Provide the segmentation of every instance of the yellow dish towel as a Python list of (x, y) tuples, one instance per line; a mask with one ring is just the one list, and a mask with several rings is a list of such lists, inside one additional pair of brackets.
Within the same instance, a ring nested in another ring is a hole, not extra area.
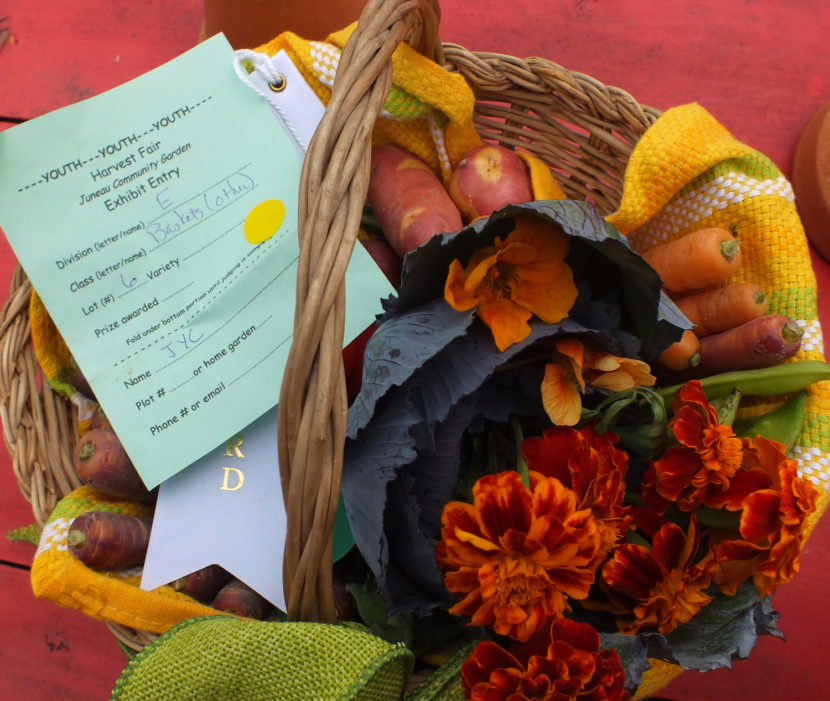
[(145, 517), (151, 513), (151, 507), (133, 502), (109, 498), (89, 487), (85, 486), (73, 491), (59, 502), (44, 527), (30, 573), (32, 589), (36, 597), (50, 600), (63, 607), (80, 610), (91, 617), (154, 633), (162, 633), (182, 621), (197, 616), (215, 615), (222, 613), (166, 586), (150, 591), (140, 589), (140, 568), (105, 572), (92, 570), (81, 562), (68, 550), (67, 537), (73, 519), (83, 513), (94, 510), (105, 511)]

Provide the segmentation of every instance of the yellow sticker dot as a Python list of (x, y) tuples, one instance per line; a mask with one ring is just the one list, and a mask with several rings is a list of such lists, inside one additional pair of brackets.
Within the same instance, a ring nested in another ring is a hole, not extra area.
[(286, 211), (284, 203), (279, 200), (273, 199), (261, 202), (251, 209), (245, 220), (243, 230), (246, 240), (252, 244), (259, 244), (269, 239), (278, 231), (284, 220)]

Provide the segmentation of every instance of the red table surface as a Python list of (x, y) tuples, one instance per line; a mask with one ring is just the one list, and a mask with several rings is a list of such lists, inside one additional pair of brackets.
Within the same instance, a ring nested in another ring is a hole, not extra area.
[[(830, 54), (825, 50), (830, 7), (818, 0), (784, 3), (773, 0), (714, 0), (649, 2), (645, 0), (533, 0), (456, 2), (442, 4), (441, 38), (470, 48), (520, 56), (541, 56), (631, 92), (640, 102), (660, 109), (695, 101), (711, 111), (736, 137), (768, 155), (789, 176), (795, 144), (809, 117), (830, 98)], [(137, 3), (76, 0), (71, 3), (35, 3), (7, 0), (0, 9), (0, 38), (9, 30), (0, 49), (0, 129), (114, 87), (176, 56), (194, 44), (201, 20), (201, 1), (172, 3), (154, 0)], [(0, 589), (4, 594), (0, 612), (0, 699), (105, 699), (125, 660), (105, 626), (80, 614), (32, 598), (26, 569), (34, 552), (33, 547), (0, 539)], [(749, 660), (737, 662), (732, 670), (684, 674), (662, 692), (680, 701), (700, 701), (713, 698), (766, 700), (823, 698), (821, 636), (830, 624), (830, 607), (824, 594), (830, 587), (830, 523), (824, 518), (807, 544), (799, 577), (774, 595), (787, 642), (763, 637)], [(0, 528), (2, 532), (32, 521), (31, 512), (17, 489), (6, 452), (0, 450)], [(826, 328), (830, 322), (830, 265), (816, 254), (812, 257), (819, 288), (820, 318)], [(0, 289), (7, 290), (14, 259), (4, 239), (0, 240)]]

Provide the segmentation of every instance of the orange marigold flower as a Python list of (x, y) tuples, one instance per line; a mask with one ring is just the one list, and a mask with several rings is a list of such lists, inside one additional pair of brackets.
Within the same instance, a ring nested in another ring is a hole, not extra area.
[(769, 477), (770, 487), (751, 492), (743, 501), (739, 530), (742, 539), (725, 540), (714, 547), (720, 563), (715, 580), (724, 592), (732, 595), (744, 581), (751, 577), (762, 596), (772, 593), (778, 584), (791, 581), (799, 570), (800, 556), (806, 535), (805, 531), (806, 519), (816, 509), (817, 491), (810, 481), (797, 475), (797, 462), (788, 458), (783, 444), (759, 436), (748, 442), (744, 450), (749, 468), (764, 471)]
[(612, 590), (627, 597), (631, 603), (630, 609), (634, 616), (633, 622), (622, 625), (624, 633), (635, 633), (644, 628), (653, 629), (665, 634), (691, 619), (712, 598), (704, 592), (712, 580), (717, 562), (710, 551), (697, 563), (699, 544), (697, 520), (693, 517), (686, 534), (676, 523), (665, 523), (655, 534), (651, 550), (644, 546), (626, 543), (618, 546), (602, 569), (601, 576), (606, 585)]
[(462, 599), (450, 609), (451, 614), (470, 617), (470, 626), (492, 626), (496, 633), (525, 641), (552, 618), (559, 617), (568, 607), (567, 598), (584, 599), (593, 583), (596, 569), (593, 565), (599, 544), (597, 525), (589, 509), (578, 510), (576, 495), (556, 479), (531, 473), (532, 490), (526, 487), (516, 471), (508, 471), (479, 478), (473, 489), (474, 503), (450, 502), (444, 508), (442, 515), (442, 537), (436, 552), (447, 588)]
[(600, 637), (592, 626), (565, 618), (555, 619), (537, 644), (520, 646), (508, 651), (491, 641), (480, 642), (462, 666), (461, 677), (465, 699), (477, 701), (629, 701), (630, 696), (624, 688), (625, 676), (618, 653), (613, 649), (599, 650)]
[(743, 459), (742, 441), (734, 433), (731, 427), (719, 423), (716, 410), (710, 404), (699, 381), (695, 380), (684, 385), (675, 395), (674, 414), (669, 426), (680, 445), (670, 447), (659, 460), (654, 461), (644, 477), (643, 496), (649, 506), (664, 510), (669, 502), (675, 502), (682, 511), (691, 511), (702, 504), (716, 508), (723, 505), (734, 510), (740, 508), (740, 503), (748, 493), (758, 488), (764, 477), (759, 473), (736, 475), (741, 467)]
[(570, 243), (568, 236), (554, 225), (530, 214), (516, 217), (516, 228), (505, 238), (496, 238), (493, 244), (477, 251), (464, 269), (458, 259), (452, 262), (445, 285), (445, 299), (456, 310), (465, 311), (476, 307), (478, 315), (491, 330), (499, 351), (503, 351), (512, 345), (525, 339), (531, 332), (528, 322), (534, 314), (546, 323), (557, 323), (567, 316), (577, 297), (577, 292), (571, 269), (565, 262)]
[(630, 526), (629, 508), (623, 504), (626, 489), (625, 478), (628, 466), (628, 454), (616, 447), (617, 436), (611, 432), (598, 434), (592, 423), (578, 429), (561, 426), (545, 430), (541, 437), (528, 438), (522, 442), (523, 455), (530, 469), (548, 477), (554, 477), (576, 493), (578, 508), (590, 508), (597, 523), (600, 535), (600, 546), (597, 556), (601, 561)]
[(576, 338), (556, 340), (554, 362), (546, 365), (541, 390), (542, 402), (548, 416), (554, 424), (562, 426), (573, 426), (580, 420), (582, 403), (581, 395), (588, 385), (613, 392), (618, 392), (637, 386), (652, 386), (656, 380), (647, 364), (642, 361), (613, 355), (589, 348)]

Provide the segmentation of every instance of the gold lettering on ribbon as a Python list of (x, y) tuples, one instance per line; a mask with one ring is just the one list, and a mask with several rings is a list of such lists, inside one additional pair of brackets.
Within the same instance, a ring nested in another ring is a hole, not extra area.
[[(245, 480), (244, 473), (239, 468), (223, 466), (224, 473), (222, 486), (219, 489), (223, 491), (236, 491), (242, 488)], [(230, 483), (232, 474), (235, 475), (236, 482), (232, 487)]]
[(237, 434), (227, 441), (224, 455), (227, 457), (231, 457), (244, 458), (245, 456), (239, 447), (244, 443), (244, 439), (241, 434)]

